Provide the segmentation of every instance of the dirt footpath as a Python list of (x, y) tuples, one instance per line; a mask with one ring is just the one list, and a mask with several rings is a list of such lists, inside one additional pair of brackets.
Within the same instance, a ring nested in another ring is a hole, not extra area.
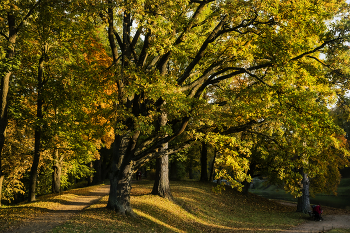
[[(350, 229), (350, 215), (349, 211), (328, 207), (322, 207), (324, 211), (325, 215), (322, 215), (323, 221), (318, 221), (308, 220), (304, 223), (290, 229), (283, 231), (280, 233), (293, 232), (303, 233), (302, 232), (312, 233), (328, 231), (336, 228), (349, 229)], [(280, 203), (286, 205), (293, 205), (296, 209), (296, 204), (289, 203), (281, 201), (277, 201)]]
[(313, 221), (311, 220), (291, 229), (282, 232), (307, 232), (309, 233), (314, 232), (318, 232), (327, 231), (336, 228), (350, 229), (350, 215), (327, 215), (323, 216), (324, 221)]
[(93, 190), (87, 195), (80, 196), (73, 201), (65, 204), (60, 205), (59, 209), (44, 214), (37, 217), (33, 219), (27, 220), (23, 222), (18, 226), (10, 228), (9, 230), (5, 231), (5, 233), (41, 233), (46, 232), (52, 229), (57, 226), (62, 224), (68, 220), (80, 211), (89, 206), (99, 201), (103, 197), (108, 194), (110, 189), (108, 185), (104, 185)]

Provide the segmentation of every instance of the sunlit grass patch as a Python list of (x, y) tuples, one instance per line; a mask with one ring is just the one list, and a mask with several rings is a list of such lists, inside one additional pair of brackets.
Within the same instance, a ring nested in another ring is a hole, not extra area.
[(56, 228), (51, 232), (274, 232), (289, 228), (300, 223), (304, 220), (301, 214), (296, 213), (294, 207), (284, 206), (255, 195), (251, 193), (248, 197), (236, 191), (229, 188), (220, 194), (212, 192), (213, 184), (207, 184), (196, 182), (171, 182), (171, 188), (175, 203), (159, 197), (150, 195), (152, 188), (153, 182), (142, 181), (133, 183), (131, 202), (133, 210), (138, 217), (121, 216), (105, 208), (108, 200), (107, 196), (101, 199), (99, 203), (93, 205), (80, 214), (75, 218), (62, 226)]

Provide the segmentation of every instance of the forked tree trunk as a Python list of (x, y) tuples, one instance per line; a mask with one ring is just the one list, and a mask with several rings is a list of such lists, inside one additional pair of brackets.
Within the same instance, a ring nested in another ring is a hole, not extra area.
[(303, 175), (302, 184), (302, 196), (300, 197), (298, 197), (297, 212), (301, 212), (306, 213), (309, 211), (311, 211), (309, 195), (309, 190), (310, 182), (307, 174), (303, 172), (303, 168), (301, 171), (302, 177)]
[(201, 156), (200, 160), (201, 164), (201, 174), (200, 181), (205, 182), (209, 181), (208, 180), (207, 163), (207, 149), (208, 151), (207, 144), (204, 142), (202, 142)]

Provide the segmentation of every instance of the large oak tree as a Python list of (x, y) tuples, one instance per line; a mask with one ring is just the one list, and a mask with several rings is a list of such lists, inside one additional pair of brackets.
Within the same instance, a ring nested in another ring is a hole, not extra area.
[[(202, 96), (204, 92), (225, 83), (224, 88), (230, 88), (230, 82), (235, 79), (244, 84), (247, 91), (259, 86), (268, 99), (257, 107), (267, 108), (272, 104), (278, 104), (278, 98), (291, 97), (290, 101), (280, 99), (282, 103), (283, 117), (287, 117), (292, 125), (295, 113), (288, 115), (289, 109), (304, 111), (307, 118), (309, 105), (298, 102), (302, 96), (307, 98), (309, 94), (327, 103), (334, 90), (344, 88), (346, 84), (346, 79), (338, 80), (335, 75), (325, 76), (325, 70), (330, 69), (319, 56), (319, 52), (326, 52), (329, 47), (342, 45), (347, 39), (346, 27), (331, 27), (328, 22), (347, 8), (345, 1), (257, 1), (216, 1), (212, 0), (166, 1), (109, 1), (104, 2), (96, 1), (94, 8), (106, 25), (111, 57), (113, 61), (111, 68), (114, 72), (112, 78), (118, 86), (114, 95), (115, 125), (115, 137), (112, 170), (110, 178), (111, 184), (108, 207), (124, 214), (133, 214), (130, 202), (131, 176), (138, 168), (151, 159), (174, 153), (188, 146), (190, 141), (197, 136), (197, 127), (201, 118), (210, 118), (217, 123), (221, 118), (213, 119), (212, 111), (217, 111), (222, 104), (213, 99), (209, 101), (203, 100)], [(234, 120), (238, 123), (221, 123), (215, 130), (216, 134), (234, 132), (248, 128), (259, 121), (264, 116), (244, 114)], [(242, 110), (256, 105), (247, 99), (240, 106)], [(218, 136), (218, 143), (228, 138)], [(293, 89), (299, 91), (293, 99)], [(232, 102), (236, 97), (233, 92)], [(310, 153), (310, 158), (317, 155)]]

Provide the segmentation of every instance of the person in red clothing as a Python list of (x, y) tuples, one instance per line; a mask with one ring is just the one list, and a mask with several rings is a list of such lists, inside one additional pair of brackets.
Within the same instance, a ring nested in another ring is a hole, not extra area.
[(313, 210), (313, 214), (314, 214), (315, 221), (322, 221), (322, 219), (321, 215), (323, 212), (323, 211), (320, 205), (314, 205), (312, 206)]

